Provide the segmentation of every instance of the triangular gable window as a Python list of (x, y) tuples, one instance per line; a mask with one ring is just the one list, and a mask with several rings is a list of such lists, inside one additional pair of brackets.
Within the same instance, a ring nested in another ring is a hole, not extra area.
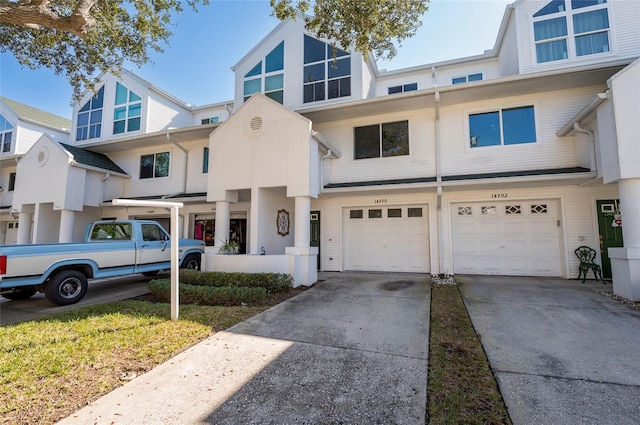
[(128, 89), (123, 85), (117, 81), (116, 85), (115, 106), (114, 111), (113, 134), (118, 134), (140, 130), (141, 124), (141, 116), (142, 98), (138, 95)]
[(0, 115), (0, 148), (1, 148), (0, 152), (3, 153), (10, 152), (12, 147), (13, 132), (14, 126), (2, 115)]
[(83, 105), (80, 109), (77, 116), (76, 135), (76, 140), (79, 141), (102, 137), (101, 136), (101, 132), (104, 95), (104, 86), (97, 91), (93, 98)]
[[(283, 41), (265, 56), (264, 60), (262, 60), (248, 72), (245, 75), (244, 85), (243, 89), (244, 101), (248, 100), (251, 95), (258, 92), (262, 92), (267, 96), (276, 101), (282, 104), (284, 99), (283, 98), (284, 75), (282, 71), (284, 70), (284, 41)], [(263, 61), (265, 66), (263, 71)]]
[(543, 16), (560, 12), (566, 11), (565, 0), (553, 0), (533, 15), (535, 17)]

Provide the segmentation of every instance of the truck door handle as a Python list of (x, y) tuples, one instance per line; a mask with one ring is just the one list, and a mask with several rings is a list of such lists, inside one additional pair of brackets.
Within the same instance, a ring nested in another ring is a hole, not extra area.
[(148, 244), (145, 244), (141, 245), (141, 248), (145, 248), (149, 246)]

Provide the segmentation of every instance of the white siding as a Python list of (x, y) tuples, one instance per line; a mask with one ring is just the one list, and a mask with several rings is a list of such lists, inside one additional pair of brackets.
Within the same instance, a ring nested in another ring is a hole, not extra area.
[[(155, 132), (171, 128), (175, 128), (186, 127), (192, 125), (193, 119), (192, 114), (187, 110), (179, 106), (173, 102), (151, 91), (147, 103), (147, 133)], [(143, 112), (144, 114), (144, 105)]]
[(497, 59), (488, 60), (476, 61), (459, 65), (436, 68), (436, 82), (438, 87), (453, 85), (452, 78), (465, 77), (472, 74), (482, 73), (482, 80), (490, 80), (498, 77), (498, 63)]
[[(331, 179), (329, 183), (339, 183), (376, 180), (382, 180), (434, 176), (435, 172), (434, 141), (433, 143), (434, 126), (433, 109), (422, 110), (373, 116), (362, 119), (336, 122), (328, 124), (313, 126), (342, 153), (342, 157), (338, 159), (331, 159)], [(384, 158), (376, 158), (353, 160), (353, 127), (398, 121), (409, 120), (410, 155)]]
[(376, 83), (376, 96), (384, 96), (388, 95), (388, 88), (396, 86), (414, 83), (417, 83), (418, 90), (426, 89), (433, 87), (433, 82), (431, 76), (431, 69), (420, 69), (422, 70), (399, 73), (394, 72), (390, 75), (384, 75), (384, 72), (378, 79)]
[[(585, 105), (593, 94), (598, 92), (599, 88), (586, 88), (574, 90), (567, 90), (514, 97), (441, 108), (441, 128), (443, 164), (443, 176), (468, 174), (573, 167), (577, 166), (574, 144), (572, 138), (558, 138), (555, 133), (578, 111)], [(536, 116), (537, 143), (514, 145), (469, 148), (468, 114), (486, 112), (501, 108), (523, 106), (534, 105)]]
[(10, 174), (16, 172), (16, 168), (15, 161), (10, 161), (13, 163), (10, 165), (3, 163), (0, 167), (0, 187), (4, 188), (0, 194), (0, 207), (4, 207), (11, 206), (13, 199), (14, 191), (9, 191)]
[(519, 70), (518, 65), (518, 52), (517, 27), (515, 20), (511, 19), (507, 27), (500, 51), (498, 56), (499, 58), (499, 76), (503, 77), (505, 76), (517, 74)]

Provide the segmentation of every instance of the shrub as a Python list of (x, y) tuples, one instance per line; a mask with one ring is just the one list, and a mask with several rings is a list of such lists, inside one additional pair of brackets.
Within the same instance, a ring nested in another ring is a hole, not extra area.
[(180, 282), (191, 285), (217, 287), (240, 287), (263, 288), (270, 293), (281, 292), (288, 292), (292, 287), (292, 278), (289, 274), (267, 273), (236, 273), (214, 272), (201, 272), (197, 270), (185, 269), (180, 269)]
[[(243, 303), (254, 303), (264, 301), (267, 295), (267, 289), (259, 287), (219, 287), (187, 284), (181, 282), (179, 286), (179, 300), (181, 304), (223, 305), (237, 305)], [(169, 279), (154, 279), (149, 282), (149, 288), (152, 295), (157, 299), (163, 301), (170, 301), (171, 297), (171, 283)]]

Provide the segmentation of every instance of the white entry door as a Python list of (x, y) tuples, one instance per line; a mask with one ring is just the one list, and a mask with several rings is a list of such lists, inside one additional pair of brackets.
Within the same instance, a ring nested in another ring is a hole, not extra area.
[(429, 271), (428, 209), (426, 205), (396, 206), (350, 207), (343, 210), (345, 257), (344, 270), (379, 271), (412, 272), (425, 273)]
[(536, 200), (534, 201), (510, 201), (469, 203), (456, 203), (451, 205), (454, 274), (481, 274), (537, 276), (561, 276), (560, 233), (560, 214), (558, 202), (554, 200)]

